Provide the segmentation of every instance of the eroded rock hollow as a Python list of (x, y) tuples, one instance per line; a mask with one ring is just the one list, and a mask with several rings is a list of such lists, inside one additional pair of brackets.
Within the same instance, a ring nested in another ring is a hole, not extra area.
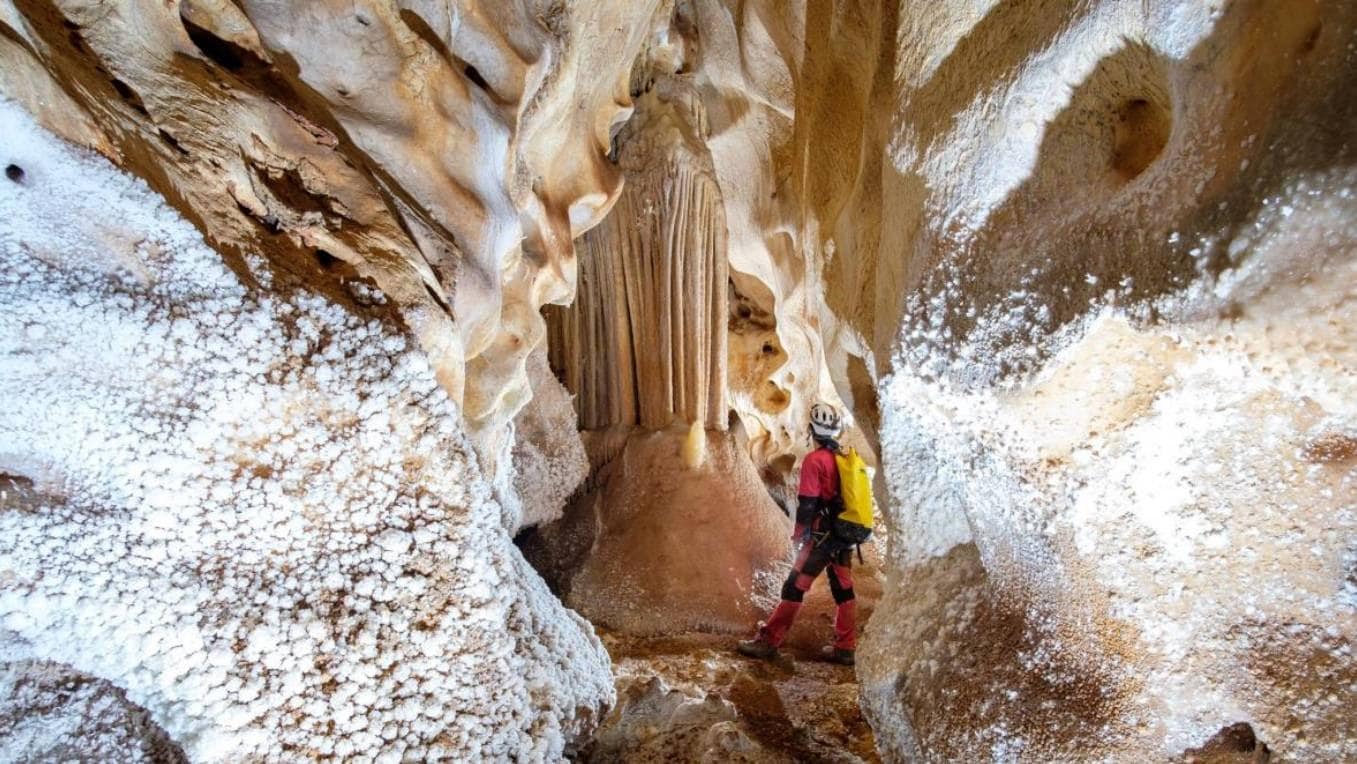
[[(746, 632), (778, 595), (809, 406), (827, 402), (848, 415), (845, 437), (874, 467), (881, 522), (865, 577), (883, 591), (858, 649), (858, 698), (879, 758), (892, 761), (1213, 760), (1345, 761), (1357, 754), (1357, 192), (1357, 6), (1343, 0), (954, 1), (582, 0), (356, 2), (1, 0), (0, 21), (0, 652), (6, 753), (235, 761), (338, 757), (505, 759), (663, 755), (781, 760), (727, 699), (638, 681), (617, 701), (604, 637)], [(792, 702), (742, 678), (736, 692)], [(692, 717), (724, 727), (698, 735)]]

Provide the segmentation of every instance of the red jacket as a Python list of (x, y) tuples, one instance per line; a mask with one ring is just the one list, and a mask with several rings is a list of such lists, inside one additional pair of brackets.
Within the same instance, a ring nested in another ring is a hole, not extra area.
[[(804, 458), (800, 472), (798, 496), (803, 504), (805, 499), (819, 500), (824, 503), (837, 502), (840, 495), (839, 476), (833, 450), (821, 447), (811, 452)], [(799, 540), (807, 528), (803, 522), (796, 522), (793, 533), (793, 540)], [(812, 529), (819, 523), (819, 515), (813, 520)]]
[(801, 468), (798, 496), (817, 498), (827, 501), (833, 501), (839, 497), (839, 476), (834, 454), (830, 449), (821, 447), (814, 450), (804, 458)]

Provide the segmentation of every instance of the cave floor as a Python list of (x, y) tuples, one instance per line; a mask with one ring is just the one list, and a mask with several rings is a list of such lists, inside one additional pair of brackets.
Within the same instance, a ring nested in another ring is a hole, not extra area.
[(818, 652), (792, 644), (774, 661), (757, 661), (737, 655), (733, 650), (738, 636), (696, 633), (644, 638), (605, 633), (600, 634), (613, 659), (618, 691), (618, 706), (605, 721), (595, 746), (580, 759), (586, 761), (879, 762), (871, 730), (860, 711), (854, 669), (818, 660)]
[[(576, 757), (582, 762), (675, 762), (698, 761), (747, 762), (879, 762), (871, 729), (860, 711), (855, 669), (820, 660), (819, 649), (831, 635), (834, 606), (822, 576), (807, 595), (804, 608), (775, 661), (760, 661), (735, 654), (735, 643), (749, 635), (695, 633), (642, 637), (597, 628), (612, 659), (618, 694), (617, 706), (606, 716), (592, 745)], [(882, 590), (879, 558), (869, 551), (866, 565), (855, 569), (860, 635)]]

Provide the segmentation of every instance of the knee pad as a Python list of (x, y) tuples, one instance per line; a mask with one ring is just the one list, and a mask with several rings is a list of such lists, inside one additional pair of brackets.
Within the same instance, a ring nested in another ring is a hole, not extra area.
[(784, 584), (781, 591), (781, 599), (794, 602), (802, 602), (804, 595), (804, 591), (796, 587), (796, 576), (791, 576)]
[(832, 566), (829, 571), (829, 580), (831, 592), (834, 600), (838, 605), (855, 599), (851, 569), (845, 566)]

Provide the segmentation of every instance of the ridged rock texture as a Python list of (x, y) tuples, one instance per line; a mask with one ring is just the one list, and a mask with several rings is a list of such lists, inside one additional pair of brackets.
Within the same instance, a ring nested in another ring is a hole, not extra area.
[(591, 430), (634, 425), (653, 430), (679, 423), (699, 422), (708, 429), (726, 429), (726, 358), (728, 274), (724, 218), (709, 156), (701, 140), (708, 130), (703, 106), (694, 93), (678, 90), (683, 84), (670, 80), (673, 89), (644, 92), (631, 121), (618, 135), (619, 161), (627, 183), (619, 200), (603, 223), (582, 237), (578, 246), (580, 282), (574, 304), (552, 311), (550, 346), (568, 388), (574, 392), (580, 427)]
[[(858, 651), (862, 702), (887, 761), (1236, 760), (1339, 761), (1357, 758), (1357, 373), (1357, 7), (1347, 0), (948, 0), (944, 2), (729, 0), (525, 2), (197, 2), (0, 0), (0, 89), (50, 129), (140, 176), (199, 229), (245, 286), (285, 299), (298, 290), (339, 310), (418, 341), (417, 353), (459, 411), (474, 455), (453, 435), (443, 459), (494, 486), (494, 570), (537, 582), (504, 543), (512, 531), (559, 593), (601, 622), (643, 634), (684, 627), (738, 629), (774, 590), (789, 521), (777, 510), (806, 443), (805, 412), (817, 400), (844, 406), (853, 422), (846, 439), (876, 463), (889, 579)], [(552, 700), (544, 717), (567, 728), (589, 715)], [(179, 742), (187, 721), (147, 704), (152, 716)], [(559, 670), (569, 675), (599, 663), (595, 644)], [(552, 369), (575, 400), (581, 446)], [(38, 471), (2, 448), (8, 472)], [(592, 474), (569, 503), (587, 454)], [(581, 707), (604, 697), (586, 682)], [(306, 546), (307, 565), (330, 553)], [(33, 555), (61, 553), (50, 538)]]
[[(627, 185), (609, 216), (579, 241), (579, 285), (575, 304), (549, 312), (551, 358), (571, 391), (594, 465), (589, 488), (572, 501), (560, 523), (542, 529), (528, 548), (531, 560), (550, 573), (564, 600), (594, 622), (635, 634), (662, 634), (686, 628), (744, 632), (770, 603), (788, 547), (788, 522), (765, 489), (747, 450), (728, 433), (727, 348), (730, 294), (724, 214), (705, 137), (710, 130), (704, 106), (689, 78), (672, 76), (682, 64), (682, 47), (655, 41), (633, 75), (637, 112), (614, 141)], [(694, 588), (688, 573), (699, 571), (705, 583)]]

